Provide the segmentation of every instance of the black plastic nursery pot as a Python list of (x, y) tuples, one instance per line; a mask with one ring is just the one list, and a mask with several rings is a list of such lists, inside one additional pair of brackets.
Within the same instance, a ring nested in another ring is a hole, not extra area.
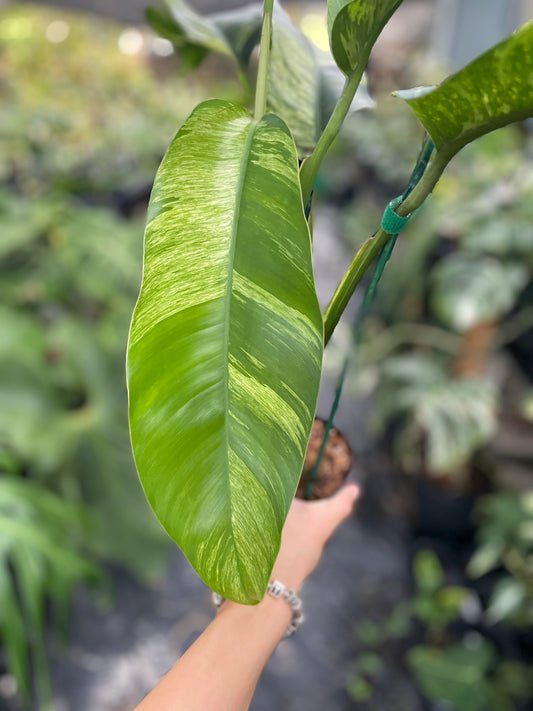
[(469, 539), (472, 531), (471, 518), (472, 511), (477, 497), (477, 493), (471, 492), (458, 492), (444, 487), (425, 476), (417, 476), (414, 489), (415, 497), (415, 503), (414, 532), (416, 536), (450, 539), (459, 541)]

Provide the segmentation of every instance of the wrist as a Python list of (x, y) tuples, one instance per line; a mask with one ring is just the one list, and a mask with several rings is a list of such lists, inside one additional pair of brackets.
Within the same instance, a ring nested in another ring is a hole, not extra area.
[[(227, 601), (217, 593), (212, 593), (212, 601), (218, 610), (224, 609), (237, 618), (257, 620), (261, 618), (282, 620), (290, 613), (290, 618), (285, 628), (285, 637), (292, 636), (300, 627), (304, 619), (302, 611), (302, 602), (297, 593), (279, 580), (275, 579), (269, 582), (264, 598), (257, 606), (247, 606)], [(285, 614), (280, 614), (283, 609)]]
[(283, 637), (292, 617), (292, 612), (289, 606), (265, 594), (262, 601), (255, 605), (244, 605), (226, 599), (218, 609), (217, 618), (230, 621), (232, 625), (241, 626), (250, 632), (267, 627), (277, 643)]
[(299, 570), (297, 565), (291, 566), (276, 563), (271, 574), (271, 580), (279, 580), (289, 589), (293, 590), (293, 591), (298, 594), (307, 576), (304, 572)]

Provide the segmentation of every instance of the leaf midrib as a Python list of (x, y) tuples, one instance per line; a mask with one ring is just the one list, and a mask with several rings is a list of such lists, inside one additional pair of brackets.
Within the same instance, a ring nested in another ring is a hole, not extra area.
[(235, 204), (232, 223), (231, 243), (228, 261), (228, 279), (224, 304), (224, 311), (226, 319), (223, 344), (225, 361), (224, 391), (225, 395), (224, 429), (225, 433), (225, 447), (227, 455), (227, 477), (229, 497), (229, 513), (231, 533), (236, 559), (236, 565), (242, 586), (246, 587), (242, 576), (237, 543), (234, 536), (231, 474), (229, 463), (229, 411), (230, 407), (229, 386), (229, 341), (230, 337), (232, 289), (234, 274), (234, 262), (243, 192), (249, 161), (250, 150), (259, 121), (252, 119), (248, 129), (248, 135), (243, 146), (242, 157), (239, 168), (239, 179), (237, 185)]

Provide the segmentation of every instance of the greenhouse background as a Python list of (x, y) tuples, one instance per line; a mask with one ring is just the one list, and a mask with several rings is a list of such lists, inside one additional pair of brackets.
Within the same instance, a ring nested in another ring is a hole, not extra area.
[[(126, 711), (133, 708), (213, 618), (209, 592), (160, 527), (144, 499), (132, 459), (128, 434), (124, 364), (128, 327), (140, 283), (144, 221), (153, 178), (170, 140), (197, 103), (211, 96), (248, 101), (229, 63), (213, 55), (186, 75), (171, 44), (153, 31), (144, 20), (145, 0), (79, 0), (33, 3), (4, 1), (0, 3), (0, 611), (0, 711)], [(446, 172), (433, 195), (402, 236), (354, 349), (354, 321), (358, 292), (326, 352), (318, 415), (328, 418), (345, 357), (351, 361), (335, 422), (348, 440), (355, 456), (351, 477), (362, 483), (363, 497), (353, 517), (336, 533), (319, 567), (302, 591), (307, 621), (298, 634), (278, 646), (260, 681), (250, 709), (398, 711), (529, 711), (533, 703), (533, 139), (531, 120), (492, 133), (465, 149)], [(378, 40), (367, 71), (370, 106), (351, 115), (318, 176), (314, 212), (314, 256), (319, 299), (324, 307), (357, 248), (375, 231), (386, 203), (404, 189), (423, 137), (410, 112), (391, 92), (397, 89), (438, 82), (533, 17), (532, 0), (405, 0)], [(294, 23), (321, 49), (327, 41), (324, 2), (283, 2)], [(191, 0), (190, 5), (203, 14), (245, 5), (237, 1)]]

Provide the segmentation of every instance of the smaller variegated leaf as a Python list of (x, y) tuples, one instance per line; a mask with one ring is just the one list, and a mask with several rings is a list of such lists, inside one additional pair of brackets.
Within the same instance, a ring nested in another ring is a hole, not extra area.
[[(332, 112), (344, 86), (344, 79), (328, 53), (318, 50), (291, 21), (278, 3), (276, 3), (273, 16), (273, 30), (272, 47), (269, 68), (268, 103), (272, 110), (284, 120), (291, 129), (301, 156), (309, 154), (315, 146)], [(351, 113), (364, 108), (369, 108), (374, 105), (365, 86), (358, 88), (350, 109)]]
[(420, 87), (404, 91), (399, 91), (395, 94), (405, 100), (431, 137), (437, 149), (451, 158), (466, 144), (487, 133), (504, 126), (533, 116), (533, 21), (524, 25), (507, 38), (490, 49), (436, 87)]
[(334, 58), (338, 66), (347, 76), (358, 72), (362, 73), (367, 63), (372, 49), (383, 28), (403, 0), (328, 0), (327, 6), (328, 12), (328, 28), (331, 50)]

